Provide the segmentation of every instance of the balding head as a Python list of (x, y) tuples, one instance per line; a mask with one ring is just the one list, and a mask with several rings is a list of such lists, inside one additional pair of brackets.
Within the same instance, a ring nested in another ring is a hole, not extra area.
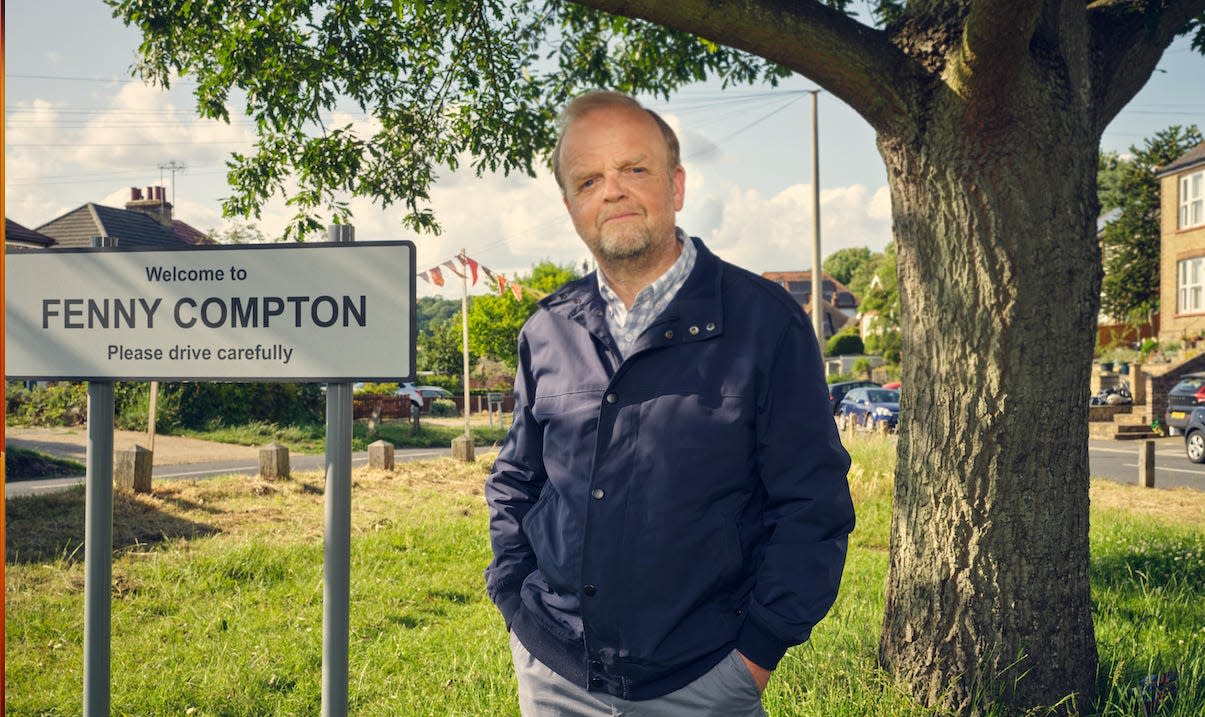
[(626, 94), (612, 91), (594, 90), (581, 95), (572, 100), (564, 109), (558, 119), (559, 134), (553, 156), (553, 172), (561, 192), (565, 193), (565, 186), (561, 171), (561, 153), (567, 128), (578, 118), (594, 110), (605, 108), (626, 108), (644, 112), (654, 120), (665, 140), (667, 151), (668, 166), (671, 170), (681, 166), (679, 141), (673, 130), (657, 113), (642, 106), (633, 98)]

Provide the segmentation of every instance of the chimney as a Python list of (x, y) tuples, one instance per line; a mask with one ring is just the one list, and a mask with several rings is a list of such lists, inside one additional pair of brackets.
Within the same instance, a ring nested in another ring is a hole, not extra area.
[(131, 187), (131, 200), (124, 205), (127, 210), (140, 212), (150, 216), (166, 228), (171, 229), (173, 225), (172, 216), (172, 205), (165, 201), (164, 187), (159, 186), (147, 186), (144, 193), (137, 187)]

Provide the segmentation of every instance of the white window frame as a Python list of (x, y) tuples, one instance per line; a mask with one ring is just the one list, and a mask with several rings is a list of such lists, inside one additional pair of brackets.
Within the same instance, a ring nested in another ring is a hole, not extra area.
[(1194, 257), (1177, 262), (1177, 313), (1183, 314), (1190, 313), (1205, 313), (1205, 257)]
[(1179, 215), (1178, 229), (1186, 229), (1205, 225), (1205, 170), (1201, 170), (1194, 173), (1184, 175), (1179, 178)]

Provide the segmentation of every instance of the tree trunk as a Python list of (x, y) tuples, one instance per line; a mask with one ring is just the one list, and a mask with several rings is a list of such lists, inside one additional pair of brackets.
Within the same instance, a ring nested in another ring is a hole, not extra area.
[(1021, 708), (1054, 704), (1073, 693), (1079, 710), (1089, 707), (1097, 661), (1089, 604), (1087, 393), (1100, 287), (1100, 252), (1095, 236), (1097, 139), (1083, 112), (1069, 111), (1066, 98), (1033, 95), (969, 128), (964, 105), (936, 100), (921, 131), (909, 142), (879, 137), (892, 189), (902, 312), (904, 370), (901, 425), (881, 663), (921, 701), (971, 715), (995, 699)]

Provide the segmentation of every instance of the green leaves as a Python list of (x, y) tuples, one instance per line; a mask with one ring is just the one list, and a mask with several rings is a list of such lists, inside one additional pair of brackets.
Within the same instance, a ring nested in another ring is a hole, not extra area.
[(531, 174), (553, 145), (557, 112), (569, 97), (591, 87), (603, 87), (663, 96), (680, 86), (716, 74), (727, 84), (775, 80), (788, 74), (781, 67), (698, 38), (628, 18), (607, 15), (559, 1), (515, 0), (264, 0), (260, 2), (163, 2), (159, 0), (107, 0), (117, 17), (144, 35), (135, 72), (147, 81), (166, 86), (178, 76), (196, 79), (196, 111), (203, 117), (228, 121), (232, 114), (253, 118), (258, 138), (253, 152), (231, 156), (227, 178), (233, 193), (222, 202), (226, 216), (254, 219), (268, 200), (282, 195), (296, 212), (287, 231), (288, 238), (301, 240), (333, 219), (347, 220), (350, 197), (368, 197), (384, 206), (400, 201), (406, 209), (405, 224), (418, 231), (439, 231), (428, 205), (429, 189), (441, 169), (454, 170), (467, 160), (475, 171)]
[(1159, 166), (1171, 162), (1202, 141), (1202, 135), (1196, 127), (1173, 126), (1147, 139), (1144, 148), (1130, 147), (1133, 158), (1128, 160), (1108, 155), (1102, 157), (1098, 180), (1103, 209), (1119, 209), (1119, 215), (1103, 227), (1102, 238), (1105, 275), (1102, 282), (1102, 312), (1118, 320), (1145, 324), (1160, 307), (1160, 190), (1156, 173)]

